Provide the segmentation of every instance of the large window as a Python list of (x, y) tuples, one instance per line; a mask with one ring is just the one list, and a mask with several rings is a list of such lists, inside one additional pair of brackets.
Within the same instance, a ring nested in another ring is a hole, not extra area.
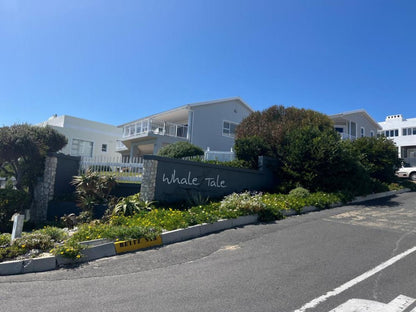
[(223, 124), (223, 136), (234, 137), (235, 135), (235, 130), (238, 124), (236, 123), (231, 122), (227, 121), (224, 121)]
[(93, 149), (93, 142), (79, 139), (73, 139), (72, 142), (71, 151), (71, 155), (76, 156), (83, 156), (92, 157)]

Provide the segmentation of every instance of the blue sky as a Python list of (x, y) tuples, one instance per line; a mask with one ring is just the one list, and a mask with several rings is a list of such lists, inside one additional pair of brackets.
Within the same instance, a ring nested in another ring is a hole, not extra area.
[(377, 121), (383, 121), (386, 115), (401, 114), (409, 119), (416, 116), (416, 0), (302, 0), (129, 0), (117, 1), (95, 0), (62, 1), (56, 0), (0, 0), (0, 126), (23, 122), (36, 123), (46, 120), (53, 114), (64, 114), (117, 125), (185, 104), (235, 96), (241, 96), (254, 110), (263, 110), (275, 104), (313, 109), (327, 114), (331, 114), (363, 108)]

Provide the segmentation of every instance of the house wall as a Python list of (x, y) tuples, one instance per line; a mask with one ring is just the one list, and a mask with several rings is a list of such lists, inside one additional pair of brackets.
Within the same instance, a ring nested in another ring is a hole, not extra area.
[(209, 147), (211, 150), (224, 151), (229, 151), (234, 145), (234, 137), (223, 136), (223, 122), (228, 121), (236, 123), (239, 123), (250, 114), (249, 109), (242, 105), (240, 101), (236, 100), (219, 103), (192, 107), (193, 115), (192, 121), (193, 125), (191, 130), (190, 139), (191, 143), (199, 146), (205, 150)]
[(357, 114), (359, 113), (349, 116), (350, 120), (356, 123), (357, 126), (356, 137), (361, 137), (361, 133), (359, 129), (364, 128), (364, 136), (370, 137), (370, 132), (373, 131), (374, 136), (376, 136), (378, 130), (375, 125), (368, 120), (363, 114)]
[[(122, 131), (121, 129), (111, 125), (87, 120), (70, 116), (64, 116), (54, 116), (39, 125), (40, 126), (44, 126), (48, 125), (67, 137), (68, 143), (60, 152), (67, 155), (76, 156), (72, 151), (73, 140), (75, 139), (93, 142), (93, 149), (92, 156), (115, 157), (119, 155), (116, 151), (116, 141), (121, 138)], [(107, 151), (103, 153), (102, 148), (103, 143), (107, 145)]]
[[(384, 135), (386, 131), (394, 130), (393, 131), (397, 130), (397, 136), (388, 136), (389, 139), (393, 140), (398, 148), (398, 153), (399, 157), (404, 158), (406, 162), (416, 165), (416, 118), (412, 118), (406, 119), (401, 116), (403, 115), (394, 115), (390, 116), (387, 116), (385, 121), (379, 123), (383, 130), (381, 131)], [(410, 128), (412, 129), (410, 135), (406, 130), (406, 135), (403, 134), (404, 129), (408, 129)], [(415, 129), (415, 131), (412, 130)]]

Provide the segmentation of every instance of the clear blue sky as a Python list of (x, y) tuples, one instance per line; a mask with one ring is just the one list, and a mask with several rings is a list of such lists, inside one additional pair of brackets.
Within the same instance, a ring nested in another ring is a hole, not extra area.
[(21, 122), (36, 123), (46, 120), (53, 114), (74, 116), (117, 125), (185, 104), (235, 96), (241, 96), (254, 110), (262, 110), (275, 104), (313, 109), (327, 114), (331, 114), (363, 108), (377, 121), (383, 121), (386, 115), (402, 113), (407, 118), (416, 117), (416, 1), (412, 0), (207, 0), (129, 0), (117, 1), (95, 0), (64, 1), (54, 0), (0, 0), (0, 126)]

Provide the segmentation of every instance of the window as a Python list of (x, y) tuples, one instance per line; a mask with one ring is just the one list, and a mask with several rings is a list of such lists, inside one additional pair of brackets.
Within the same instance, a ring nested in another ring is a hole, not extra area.
[(370, 132), (370, 137), (374, 137), (374, 131), (372, 129)]
[(79, 139), (73, 139), (72, 142), (71, 151), (71, 155), (74, 156), (83, 156), (92, 157), (93, 149), (93, 142)]
[(363, 137), (365, 136), (365, 129), (366, 128), (362, 127), (360, 129), (360, 136)]
[(102, 151), (103, 152), (107, 152), (107, 144), (102, 144), (101, 152)]
[(395, 137), (399, 136), (399, 131), (398, 129), (394, 129), (392, 130), (386, 130), (385, 132), (385, 136), (388, 137)]
[(234, 137), (235, 135), (235, 130), (238, 124), (236, 123), (231, 122), (227, 121), (224, 121), (223, 124), (223, 136)]

